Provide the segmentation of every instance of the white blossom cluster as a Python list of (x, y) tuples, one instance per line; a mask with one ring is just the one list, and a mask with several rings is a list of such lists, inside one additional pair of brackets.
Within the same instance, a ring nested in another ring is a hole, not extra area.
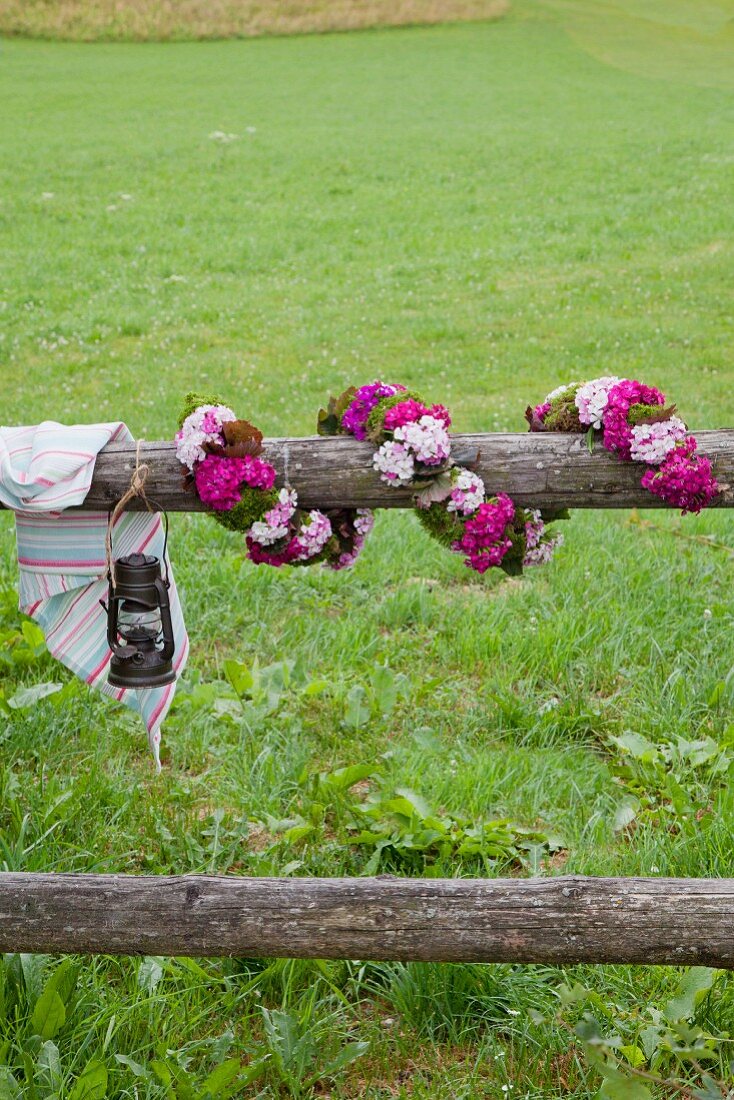
[(632, 428), (631, 459), (651, 465), (658, 465), (662, 463), (678, 441), (686, 436), (686, 426), (682, 420), (675, 415), (664, 421), (637, 425)]

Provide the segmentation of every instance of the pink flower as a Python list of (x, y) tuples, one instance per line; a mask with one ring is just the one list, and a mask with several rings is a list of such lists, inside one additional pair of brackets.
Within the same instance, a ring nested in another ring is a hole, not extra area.
[(475, 516), (465, 522), (463, 536), (453, 544), (453, 549), (466, 555), (464, 564), (482, 574), (491, 567), (499, 565), (507, 552), (511, 549), (512, 542), (505, 532), (514, 519), (515, 509), (512, 501), (506, 494), (498, 494), (494, 500), (483, 503), (478, 509)]
[(242, 485), (265, 490), (272, 488), (276, 475), (275, 468), (255, 456), (234, 457), (206, 454), (203, 460), (196, 465), (194, 475), (197, 493), (200, 499), (215, 510), (228, 511), (235, 507), (241, 499), (240, 489)]
[(452, 423), (449, 411), (446, 407), (440, 404), (435, 404), (428, 409), (428, 411), (431, 416), (443, 423), (444, 427), (448, 430)]
[(642, 486), (672, 506), (681, 508), (682, 514), (699, 512), (711, 502), (718, 492), (718, 484), (713, 476), (709, 459), (696, 453), (698, 447), (694, 436), (689, 436), (676, 445), (665, 460), (657, 469), (651, 468), (647, 470), (641, 481)]
[(440, 465), (449, 458), (451, 451), (451, 446), (449, 437), (443, 422), (430, 415), (424, 415), (417, 421), (408, 423), (401, 427), (396, 428), (394, 432), (394, 439), (405, 445), (412, 453), (416, 461), (427, 466)]
[(342, 417), (341, 424), (343, 430), (361, 440), (366, 439), (366, 426), (369, 415), (383, 397), (390, 396), (405, 390), (404, 386), (397, 384), (383, 384), (379, 380), (358, 389)]
[(301, 552), (301, 548), (297, 538), (292, 538), (284, 549), (276, 552), (262, 545), (248, 535), (246, 539), (247, 549), (247, 557), (255, 564), (266, 564), (277, 568), (283, 565), (291, 564), (298, 559)]
[(396, 405), (389, 409), (385, 415), (384, 422), (384, 427), (387, 431), (391, 431), (408, 423), (418, 421), (422, 416), (427, 415), (429, 411), (427, 407), (421, 403), (411, 398)]
[(628, 422), (628, 414), (631, 407), (636, 404), (664, 406), (666, 398), (657, 388), (647, 386), (635, 380), (622, 380), (609, 391), (603, 419), (604, 436), (603, 441), (607, 450), (619, 454), (622, 459), (630, 460), (632, 444), (634, 439), (632, 426)]

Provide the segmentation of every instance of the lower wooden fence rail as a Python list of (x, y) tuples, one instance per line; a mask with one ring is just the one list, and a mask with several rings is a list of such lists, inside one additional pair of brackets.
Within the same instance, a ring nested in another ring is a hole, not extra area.
[(722, 968), (734, 967), (734, 879), (604, 878), (573, 876), (527, 879), (407, 879), (390, 877), (329, 879), (14, 873), (0, 873), (0, 951), (216, 956), (550, 963), (704, 964)]

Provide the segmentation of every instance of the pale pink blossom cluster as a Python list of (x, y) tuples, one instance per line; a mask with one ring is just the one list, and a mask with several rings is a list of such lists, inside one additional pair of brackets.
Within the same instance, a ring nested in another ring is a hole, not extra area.
[(204, 448), (206, 444), (224, 445), (223, 424), (237, 419), (236, 414), (229, 407), (222, 405), (203, 405), (196, 408), (184, 421), (181, 428), (175, 437), (177, 459), (192, 472), (198, 462), (202, 462), (207, 453)]
[(471, 471), (463, 467), (454, 467), (451, 472), (452, 488), (446, 506), (447, 511), (467, 516), (475, 512), (484, 501), (485, 497), (485, 486), (483, 480)]
[(616, 376), (607, 376), (592, 380), (580, 386), (576, 393), (575, 403), (578, 410), (580, 423), (597, 429), (601, 428), (604, 413), (607, 406), (610, 390), (622, 380)]
[(406, 444), (411, 450), (417, 462), (429, 466), (440, 465), (447, 460), (451, 452), (450, 439), (444, 421), (431, 415), (424, 415), (417, 421), (408, 423), (394, 429), (394, 439)]
[(311, 510), (308, 515), (308, 522), (303, 522), (298, 532), (297, 540), (301, 549), (298, 560), (305, 561), (315, 557), (322, 552), (332, 536), (332, 526), (328, 516), (317, 510)]
[(278, 495), (278, 501), (275, 506), (266, 513), (263, 520), (254, 522), (248, 533), (250, 538), (262, 546), (270, 546), (282, 540), (288, 535), (291, 522), (297, 510), (297, 494), (295, 490), (283, 488)]
[(550, 562), (556, 549), (563, 544), (563, 535), (559, 533), (551, 538), (545, 537), (546, 527), (539, 510), (527, 510), (526, 515), (525, 531), (526, 543), (526, 549), (523, 561), (523, 566), (530, 567)]
[(652, 466), (660, 465), (675, 446), (678, 441), (685, 438), (687, 430), (684, 422), (678, 416), (672, 416), (666, 420), (658, 422), (637, 425), (632, 428), (632, 439), (630, 452), (632, 460), (642, 462)]
[(450, 457), (451, 449), (450, 438), (443, 420), (426, 413), (416, 421), (408, 422), (395, 428), (393, 432), (393, 439), (383, 443), (374, 456), (373, 462), (375, 469), (380, 472), (382, 480), (389, 484), (397, 486), (409, 483), (414, 477), (416, 463), (426, 466), (440, 466)]
[(297, 494), (295, 490), (283, 488), (279, 492), (277, 504), (265, 514), (263, 520), (253, 523), (246, 535), (249, 559), (258, 564), (267, 564), (276, 566), (306, 562), (320, 555), (333, 535), (332, 526), (328, 516), (318, 510), (312, 510), (296, 530), (295, 521), (298, 509)]
[(368, 509), (359, 509), (354, 516), (352, 523), (354, 532), (353, 537), (353, 542), (351, 550), (341, 553), (337, 560), (329, 563), (331, 568), (336, 571), (352, 566), (361, 552), (367, 537), (373, 529), (374, 523), (374, 514)]
[(398, 441), (388, 440), (376, 451), (373, 457), (373, 467), (380, 473), (382, 481), (395, 486), (401, 486), (411, 482), (415, 472), (415, 464), (413, 456), (408, 447)]

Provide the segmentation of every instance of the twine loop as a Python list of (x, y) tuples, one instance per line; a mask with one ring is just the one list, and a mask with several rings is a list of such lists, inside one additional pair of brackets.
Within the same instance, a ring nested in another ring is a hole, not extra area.
[(136, 446), (135, 467), (132, 473), (129, 487), (110, 513), (105, 540), (107, 574), (114, 588), (116, 581), (115, 568), (112, 550), (112, 531), (127, 506), (132, 500), (138, 497), (143, 501), (148, 511), (153, 513), (154, 509), (145, 492), (145, 487), (150, 470), (148, 464), (140, 462), (140, 451), (143, 440), (139, 439)]

